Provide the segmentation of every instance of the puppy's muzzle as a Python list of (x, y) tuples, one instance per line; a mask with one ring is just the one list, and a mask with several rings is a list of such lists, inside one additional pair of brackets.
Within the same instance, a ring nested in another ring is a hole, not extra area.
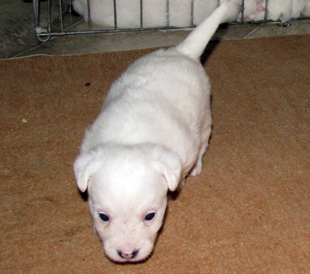
[(122, 258), (127, 260), (134, 259), (137, 255), (139, 251), (139, 250), (136, 249), (131, 252), (125, 252), (121, 250), (117, 250), (118, 255)]

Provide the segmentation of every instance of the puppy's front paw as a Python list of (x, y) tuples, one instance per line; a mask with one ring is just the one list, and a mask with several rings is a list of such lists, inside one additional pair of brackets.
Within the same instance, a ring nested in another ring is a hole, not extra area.
[(199, 175), (202, 171), (202, 163), (200, 162), (196, 164), (193, 168), (189, 174), (191, 176), (195, 176)]

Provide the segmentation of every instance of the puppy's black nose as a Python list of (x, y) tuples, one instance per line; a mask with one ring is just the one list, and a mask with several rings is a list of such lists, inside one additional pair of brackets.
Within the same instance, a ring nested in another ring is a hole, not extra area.
[(118, 255), (122, 258), (125, 259), (129, 260), (130, 259), (134, 259), (137, 255), (139, 251), (139, 250), (136, 249), (131, 252), (124, 252), (120, 250), (117, 250)]

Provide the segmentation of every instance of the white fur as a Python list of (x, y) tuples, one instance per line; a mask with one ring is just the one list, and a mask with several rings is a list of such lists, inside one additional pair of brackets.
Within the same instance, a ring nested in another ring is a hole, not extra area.
[(283, 22), (287, 22), (290, 20), (291, 16), (291, 14), (292, 0), (270, 0), (268, 3), (267, 10), (268, 8), (268, 19), (270, 19), (274, 21), (279, 20), (280, 20)]
[(291, 19), (292, 18), (297, 18), (301, 16), (302, 16), (302, 14), (305, 9), (306, 1), (304, 0), (292, 0)]
[(305, 0), (305, 6), (303, 11), (302, 12), (302, 16), (310, 16), (310, 0)]
[[(307, 5), (309, 5), (309, 0), (270, 0), (268, 1), (268, 5), (266, 8), (266, 0), (262, 0), (262, 6), (266, 9), (268, 10), (268, 14), (267, 19), (269, 19), (275, 21), (279, 20), (284, 23), (285, 23), (291, 20), (291, 18), (298, 18), (301, 16), (307, 15)], [(256, 11), (256, 12), (250, 15), (249, 18), (256, 21), (259, 20), (263, 20), (265, 17), (265, 11)]]
[[(167, 189), (174, 191), (187, 175), (198, 175), (202, 168), (202, 157), (206, 150), (211, 131), (210, 88), (209, 78), (198, 60), (209, 40), (227, 11), (227, 4), (223, 4), (206, 20), (191, 33), (186, 40), (177, 46), (166, 50), (159, 50), (141, 58), (129, 67), (125, 73), (112, 85), (99, 116), (85, 135), (80, 154), (74, 164), (75, 175), (79, 189), (83, 192), (87, 189), (90, 209), (95, 229), (103, 242), (105, 252), (109, 258), (116, 262), (139, 261), (146, 259), (152, 251), (155, 239), (163, 221), (167, 202)], [(151, 221), (144, 218), (149, 214), (156, 213)]]
[[(242, 16), (242, 5), (243, 1), (241, 0), (230, 0), (228, 11), (225, 17), (225, 22), (231, 22), (236, 20), (236, 19), (240, 20)], [(253, 13), (256, 12), (257, 6), (257, 1), (260, 1), (258, 0), (244, 0), (243, 13), (243, 17), (246, 18)], [(227, 1), (228, 0), (220, 0), (220, 3), (223, 3)]]

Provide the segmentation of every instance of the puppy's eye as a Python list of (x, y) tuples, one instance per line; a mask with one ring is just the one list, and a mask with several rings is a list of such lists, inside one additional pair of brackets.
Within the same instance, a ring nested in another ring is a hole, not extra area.
[(152, 221), (150, 220), (154, 219), (155, 215), (155, 212), (150, 212), (152, 213), (148, 213), (145, 217), (144, 220), (147, 221)]
[(107, 222), (109, 221), (109, 216), (105, 214), (101, 213), (99, 213), (99, 216), (102, 221)]

